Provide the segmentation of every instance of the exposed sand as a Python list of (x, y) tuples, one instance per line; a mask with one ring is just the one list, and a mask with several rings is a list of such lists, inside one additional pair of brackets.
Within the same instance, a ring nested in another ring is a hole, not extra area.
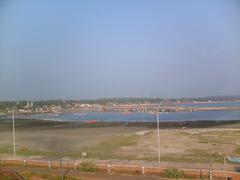
[[(59, 123), (43, 125), (16, 125), (16, 138), (17, 148), (26, 147), (30, 152), (23, 158), (44, 159), (43, 155), (37, 155), (31, 154), (31, 150), (42, 152), (65, 153), (78, 153), (75, 159), (80, 159), (81, 152), (88, 147), (89, 152), (93, 149), (95, 155), (92, 159), (97, 162), (107, 162), (111, 161), (117, 163), (130, 163), (140, 164), (157, 165), (158, 156), (157, 132), (155, 127), (140, 126), (110, 125), (99, 127), (90, 126), (90, 127), (77, 124), (66, 124), (59, 122)], [(239, 125), (226, 125), (226, 126), (207, 128), (189, 128), (167, 129), (160, 129), (161, 155), (161, 161), (165, 166), (186, 167), (205, 167), (209, 168), (216, 167), (223, 170), (223, 158), (228, 155), (233, 156), (240, 156), (240, 130), (233, 127), (239, 127)], [(0, 126), (0, 158), (7, 158), (12, 156), (12, 133), (11, 124)], [(102, 154), (103, 160), (97, 160), (99, 151), (105, 151), (110, 153)], [(51, 154), (47, 154), (46, 159), (51, 158)], [(7, 146), (11, 150), (4, 151)], [(64, 159), (68, 160), (67, 154)], [(109, 152), (107, 148), (112, 148)], [(111, 138), (115, 138), (113, 142)]]

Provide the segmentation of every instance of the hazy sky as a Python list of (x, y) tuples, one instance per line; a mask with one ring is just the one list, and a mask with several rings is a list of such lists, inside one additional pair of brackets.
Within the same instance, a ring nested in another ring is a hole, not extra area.
[(38, 1), (30, 0), (0, 0), (0, 100), (33, 99), (53, 99), (57, 98), (74, 99), (98, 98), (107, 97), (184, 97), (218, 95), (232, 95), (240, 94), (240, 5), (239, 0), (139, 0), (70, 0), (42, 0)]

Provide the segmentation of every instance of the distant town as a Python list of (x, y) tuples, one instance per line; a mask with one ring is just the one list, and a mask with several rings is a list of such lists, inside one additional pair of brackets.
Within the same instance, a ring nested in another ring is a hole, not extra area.
[(204, 106), (198, 107), (184, 106), (185, 104), (204, 103), (216, 103), (225, 102), (240, 101), (240, 96), (213, 96), (215, 97), (193, 98), (167, 99), (168, 98), (110, 98), (106, 99), (86, 100), (58, 100), (36, 101), (18, 101), (20, 102), (6, 101), (0, 102), (0, 114), (11, 114), (14, 107), (14, 111), (22, 114), (45, 113), (58, 114), (66, 112), (80, 112), (89, 111), (112, 112), (120, 112), (128, 114), (134, 112), (139, 112), (156, 113), (157, 108), (160, 108), (160, 111), (170, 112), (187, 111), (193, 112), (194, 111), (222, 110), (240, 110), (240, 107), (232, 107), (210, 106), (212, 107)]

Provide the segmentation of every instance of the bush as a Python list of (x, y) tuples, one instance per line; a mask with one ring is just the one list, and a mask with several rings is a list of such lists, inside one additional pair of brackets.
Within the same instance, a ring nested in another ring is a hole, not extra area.
[(26, 147), (24, 146), (20, 146), (22, 147), (19, 147), (18, 151), (20, 152), (24, 152), (23, 153), (28, 151), (30, 150)]
[(96, 165), (94, 163), (87, 161), (83, 162), (80, 164), (80, 171), (85, 172), (96, 172)]
[(174, 168), (170, 168), (172, 169), (168, 169), (164, 170), (164, 177), (171, 178), (184, 178), (185, 176), (184, 171)]

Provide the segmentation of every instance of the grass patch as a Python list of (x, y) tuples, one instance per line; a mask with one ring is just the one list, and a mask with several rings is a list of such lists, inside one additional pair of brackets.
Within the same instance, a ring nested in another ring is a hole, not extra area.
[(168, 169), (164, 170), (163, 175), (164, 177), (169, 178), (186, 178), (185, 173), (184, 175), (184, 171), (174, 168), (170, 168), (172, 169)]
[(1, 145), (0, 148), (0, 154), (12, 154), (13, 152), (13, 146), (7, 145)]
[(193, 150), (189, 150), (188, 153), (189, 154), (183, 155), (183, 159), (184, 158), (191, 160), (191, 159), (196, 161), (196, 159), (198, 163), (199, 161), (204, 163), (204, 162), (208, 163), (211, 162), (222, 163), (223, 161), (223, 157), (224, 159), (223, 155), (221, 155), (217, 153), (210, 153), (212, 152), (208, 150), (204, 150), (194, 149)]
[[(176, 162), (183, 163), (181, 162), (188, 163), (206, 163), (215, 162), (219, 163), (223, 162), (223, 159), (222, 158), (216, 159), (212, 159), (204, 157), (200, 157), (188, 156), (190, 155), (186, 156), (185, 155), (181, 156), (176, 156), (178, 155), (174, 156), (175, 155), (169, 156), (170, 155), (162, 157), (161, 156), (161, 161), (170, 162)], [(153, 156), (151, 157), (139, 159), (140, 160), (148, 161), (151, 162), (151, 161), (156, 162), (158, 161), (158, 157), (157, 156)]]
[(46, 156), (51, 157), (49, 156), (54, 157), (58, 155), (54, 152), (41, 151), (33, 150), (28, 150), (23, 152), (18, 150), (17, 150), (16, 154), (20, 156)]
[(177, 132), (176, 135), (184, 136), (188, 136), (192, 134), (191, 133), (183, 131), (179, 132)]
[(80, 166), (79, 170), (82, 172), (96, 172), (97, 169), (95, 164), (93, 162), (89, 161), (85, 161), (81, 163)]
[(236, 155), (240, 155), (240, 146), (236, 147), (236, 149), (234, 151), (235, 154), (236, 152)]
[[(182, 155), (170, 154), (172, 155), (165, 155), (161, 156), (161, 161), (170, 162), (176, 162), (193, 163), (213, 163), (211, 162), (219, 163), (223, 163), (223, 156), (218, 154), (207, 151), (195, 149), (191, 150), (189, 150), (186, 154)], [(152, 162), (158, 161), (158, 156), (147, 156), (149, 157), (140, 158), (139, 160), (150, 161), (148, 162), (154, 161)]]
[[(17, 146), (16, 148), (16, 155), (21, 156), (57, 156), (57, 154), (53, 152), (41, 151), (29, 149), (24, 150), (26, 151), (21, 151)], [(7, 145), (4, 145), (0, 146), (0, 154), (13, 154), (13, 146)]]
[(87, 152), (89, 158), (106, 159), (128, 159), (131, 157), (125, 157), (127, 156), (117, 154), (116, 151), (120, 149), (121, 147), (126, 146), (137, 144), (136, 143), (137, 136), (135, 135), (122, 135), (120, 136), (116, 136), (108, 140), (104, 141), (100, 143), (95, 146), (91, 147), (86, 147), (81, 149), (81, 152), (72, 152), (65, 154), (68, 156), (81, 157), (81, 153), (83, 152)]
[(233, 144), (231, 143), (240, 139), (240, 131), (210, 131), (208, 132), (203, 132), (196, 134), (192, 134), (190, 137), (198, 140), (198, 143), (207, 143), (215, 145), (229, 144)]
[[(116, 136), (108, 140), (102, 142), (92, 147), (86, 147), (81, 149), (80, 151), (66, 152), (59, 153), (50, 151), (42, 151), (30, 149), (26, 149), (23, 151), (19, 150), (22, 148), (17, 147), (16, 150), (16, 154), (19, 156), (35, 156), (56, 157), (75, 157), (79, 158), (82, 156), (82, 152), (87, 152), (89, 158), (106, 159), (128, 159), (132, 157), (130, 157), (122, 155), (116, 153), (116, 149), (117, 150), (123, 146), (133, 145), (137, 143), (136, 142), (137, 135), (119, 135), (121, 136)], [(13, 147), (8, 145), (4, 146), (0, 146), (0, 154), (12, 154), (13, 152)]]

